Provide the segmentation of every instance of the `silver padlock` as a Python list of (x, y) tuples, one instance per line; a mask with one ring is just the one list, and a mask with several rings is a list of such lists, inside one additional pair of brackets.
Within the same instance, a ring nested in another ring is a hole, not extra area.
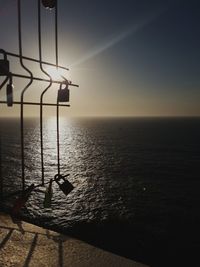
[(8, 83), (7, 86), (6, 90), (7, 98), (7, 105), (8, 107), (12, 107), (13, 105), (13, 89), (14, 87), (12, 81), (12, 77), (10, 77), (9, 85)]

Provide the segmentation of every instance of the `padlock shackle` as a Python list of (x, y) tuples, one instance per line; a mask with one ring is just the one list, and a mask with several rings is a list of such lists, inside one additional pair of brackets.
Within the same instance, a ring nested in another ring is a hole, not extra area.
[(65, 90), (67, 88), (68, 90), (68, 86), (69, 86), (71, 82), (68, 80), (62, 75), (61, 76), (64, 80), (60, 85), (59, 91), (60, 90), (62, 90), (62, 86), (65, 85), (66, 86)]
[(64, 84), (67, 86), (73, 83), (65, 77), (66, 76), (61, 75), (61, 79), (62, 77), (64, 81), (61, 83)]
[(63, 176), (65, 178), (69, 176), (71, 174), (67, 174)]
[(12, 74), (10, 71), (9, 73), (6, 77), (4, 81), (0, 84), (0, 91), (8, 81), (9, 80), (10, 80), (9, 83), (12, 84)]
[(9, 76), (7, 76), (3, 82), (2, 82), (0, 86), (0, 91), (8, 81), (9, 80)]
[(12, 84), (13, 84), (13, 78), (11, 72), (8, 77), (9, 77), (9, 83)]
[(57, 181), (67, 177), (71, 174), (61, 175), (62, 174), (57, 174), (53, 177), (55, 178), (51, 180), (56, 181)]
[(4, 58), (4, 60), (7, 60), (7, 54), (5, 50), (1, 49), (0, 48), (0, 53), (3, 54)]
[(58, 181), (64, 177), (60, 174), (57, 174), (55, 175), (53, 180), (56, 181)]
[(62, 87), (63, 83), (61, 83), (59, 89), (60, 90), (62, 90)]

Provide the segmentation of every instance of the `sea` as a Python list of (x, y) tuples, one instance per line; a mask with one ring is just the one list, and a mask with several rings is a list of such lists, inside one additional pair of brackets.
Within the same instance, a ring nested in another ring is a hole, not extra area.
[[(47, 186), (41, 186), (40, 124), (38, 119), (25, 119), (24, 128), (25, 182), (27, 187), (32, 184), (39, 185), (32, 193), (21, 213), (21, 218), (29, 222), (78, 238), (98, 247), (125, 257), (154, 266), (199, 266), (200, 234), (200, 118), (167, 118), (152, 117), (146, 118), (60, 118), (60, 168), (61, 174), (66, 175), (69, 182), (73, 184), (74, 188), (67, 197), (61, 190), (57, 183), (53, 181), (53, 194), (51, 208), (43, 208), (44, 197)], [(1, 200), (1, 209), (10, 211), (22, 187), (20, 131), (20, 120), (15, 118), (0, 118), (1, 156), (1, 183), (3, 187), (4, 200)], [(52, 117), (44, 118), (43, 132), (44, 142), (44, 159), (45, 183), (49, 182), (58, 173), (57, 164), (57, 144), (56, 119)]]

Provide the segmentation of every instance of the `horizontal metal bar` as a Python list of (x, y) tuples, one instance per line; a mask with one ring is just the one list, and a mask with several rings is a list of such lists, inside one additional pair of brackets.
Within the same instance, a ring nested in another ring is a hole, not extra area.
[[(58, 105), (55, 103), (42, 103), (43, 106), (55, 106), (66, 107), (70, 107), (70, 105), (68, 104), (58, 104)], [(34, 102), (23, 102), (24, 105), (33, 105), (40, 106), (40, 103)], [(21, 102), (15, 101), (14, 100), (13, 104), (21, 105)], [(0, 101), (0, 104), (7, 104), (7, 101)]]
[[(32, 79), (28, 76), (19, 74), (11, 73), (12, 76), (15, 77), (29, 79), (29, 80)], [(50, 83), (49, 82), (51, 81), (49, 79), (45, 79), (37, 77), (33, 77), (33, 80), (41, 81)], [(61, 84), (65, 84), (65, 81), (52, 80), (52, 83)], [(67, 85), (75, 87), (79, 87), (80, 86), (72, 83), (70, 83)]]
[[(42, 64), (52, 66), (57, 67), (61, 69), (67, 70), (68, 71), (69, 69), (65, 67), (61, 66), (60, 65), (56, 66), (57, 65), (49, 62), (43, 61), (41, 61)], [(34, 62), (40, 63), (40, 61), (34, 58), (26, 57), (27, 56), (22, 56), (22, 60), (23, 59)], [(7, 55), (19, 58), (21, 57), (17, 54), (5, 51), (5, 52)]]

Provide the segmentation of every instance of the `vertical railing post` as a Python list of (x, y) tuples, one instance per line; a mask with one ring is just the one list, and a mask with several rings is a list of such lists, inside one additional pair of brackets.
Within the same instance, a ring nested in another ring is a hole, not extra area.
[[(60, 132), (59, 125), (59, 106), (58, 97), (57, 99), (56, 116), (57, 138), (57, 167), (58, 175), (60, 175), (60, 139), (59, 130)], [(55, 49), (56, 63), (56, 67), (58, 70), (58, 4), (56, 0), (55, 11)]]
[(57, 99), (57, 106), (56, 113), (57, 129), (57, 165), (58, 175), (60, 175), (60, 142), (59, 127), (59, 103)]
[(27, 71), (29, 73), (30, 77), (30, 82), (26, 85), (21, 94), (21, 98), (20, 115), (20, 126), (21, 144), (21, 159), (22, 177), (22, 189), (24, 192), (25, 188), (25, 173), (24, 154), (24, 104), (23, 106), (24, 99), (24, 95), (26, 91), (32, 83), (33, 81), (33, 75), (31, 71), (23, 64), (22, 53), (22, 42), (21, 23), (21, 0), (18, 0), (18, 33), (19, 45), (19, 49), (20, 63), (23, 69)]
[(40, 97), (40, 136), (41, 154), (41, 162), (42, 180), (42, 185), (44, 185), (44, 157), (43, 140), (43, 99), (44, 95), (47, 91), (52, 85), (52, 77), (43, 69), (42, 62), (42, 52), (41, 35), (41, 0), (38, 0), (38, 33), (39, 51), (39, 56), (40, 68), (43, 73), (48, 76), (50, 82), (49, 84), (41, 94)]

